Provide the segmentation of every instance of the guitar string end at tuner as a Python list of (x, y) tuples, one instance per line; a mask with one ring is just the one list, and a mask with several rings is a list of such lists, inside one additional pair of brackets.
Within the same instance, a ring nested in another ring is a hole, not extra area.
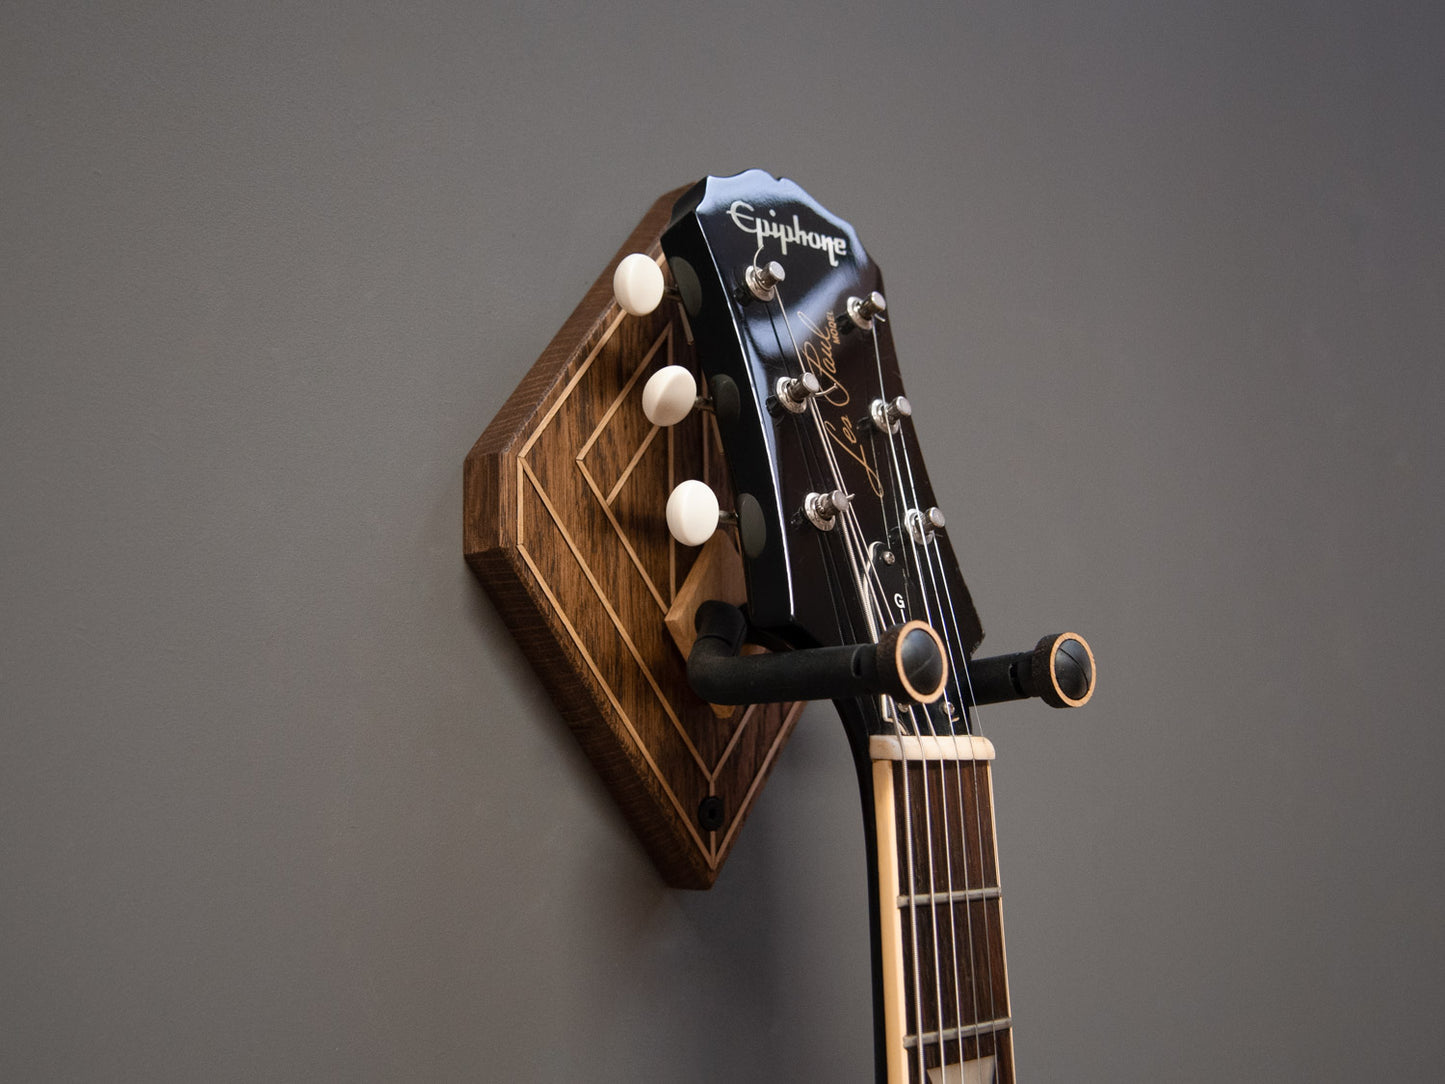
[(613, 293), (620, 307), (630, 315), (641, 316), (651, 314), (660, 304), (665, 292), (665, 284), (662, 272), (656, 261), (645, 253), (632, 253), (622, 259), (615, 270), (613, 278)]
[(810, 400), (820, 394), (822, 390), (820, 381), (814, 373), (808, 371), (797, 377), (782, 377), (777, 380), (774, 389), (776, 402), (790, 413), (799, 414), (805, 411)]
[(777, 285), (786, 279), (785, 271), (782, 265), (776, 261), (770, 261), (761, 266), (755, 264), (748, 267), (744, 274), (745, 283), (753, 297), (760, 301), (772, 302), (777, 296)]
[(877, 291), (871, 291), (867, 298), (850, 297), (847, 302), (847, 313), (853, 324), (862, 330), (872, 331), (874, 319), (886, 311), (887, 306), (884, 296)]
[(904, 515), (912, 540), (919, 545), (927, 545), (934, 537), (937, 531), (946, 526), (946, 517), (939, 507), (931, 507), (927, 510), (911, 509)]
[(900, 395), (890, 400), (876, 399), (871, 402), (868, 418), (861, 424), (870, 424), (882, 433), (893, 435), (898, 433), (903, 419), (911, 417), (912, 412), (911, 403), (905, 396)]
[(803, 511), (809, 521), (821, 531), (831, 531), (841, 513), (845, 512), (851, 503), (853, 497), (840, 489), (825, 493), (810, 493), (804, 498)]

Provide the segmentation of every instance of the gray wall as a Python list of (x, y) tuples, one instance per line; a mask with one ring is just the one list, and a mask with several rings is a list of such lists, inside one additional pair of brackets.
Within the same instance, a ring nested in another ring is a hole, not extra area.
[(1029, 1081), (1427, 1080), (1440, 1072), (1445, 831), (1439, 698), (1445, 307), (1445, 24), (1438, 5), (1001, 5), (926, 10), (878, 4), (597, 5), (6, 5), (0, 27), (0, 1079), (867, 1081), (871, 1067), (861, 828), (846, 752), (829, 710), (809, 710), (715, 891), (689, 895), (662, 887), (460, 558), (460, 460), (651, 199), (681, 181), (756, 165), (793, 177), (853, 223), (887, 272), (894, 332), (953, 535), (995, 650), (1017, 650), (1055, 627), (1088, 634), (1103, 668), (1094, 706), (1069, 716), (1026, 705), (990, 711), (1019, 1061)]

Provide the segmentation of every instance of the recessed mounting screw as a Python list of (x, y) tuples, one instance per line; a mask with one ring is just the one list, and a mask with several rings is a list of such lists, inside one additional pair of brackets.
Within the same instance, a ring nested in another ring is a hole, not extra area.
[(705, 831), (714, 831), (722, 827), (725, 818), (722, 800), (716, 796), (708, 796), (699, 803), (697, 814), (698, 823)]

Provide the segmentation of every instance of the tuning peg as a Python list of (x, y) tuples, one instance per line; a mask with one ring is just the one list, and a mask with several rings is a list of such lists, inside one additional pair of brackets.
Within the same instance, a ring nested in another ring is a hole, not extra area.
[(846, 512), (852, 501), (853, 497), (840, 489), (825, 493), (808, 493), (804, 500), (803, 511), (809, 521), (821, 531), (831, 531), (836, 523), (838, 516)]
[(696, 381), (692, 373), (682, 366), (668, 365), (659, 370), (649, 378), (642, 391), (642, 409), (649, 421), (658, 426), (667, 427), (682, 421), (694, 407), (700, 403)]
[(806, 411), (809, 400), (821, 394), (822, 388), (818, 378), (813, 372), (805, 372), (799, 377), (779, 377), (774, 388), (774, 397), (776, 404), (791, 413), (798, 414)]
[(876, 291), (871, 291), (867, 298), (849, 297), (846, 307), (847, 314), (854, 325), (860, 329), (867, 331), (872, 329), (874, 320), (887, 310), (886, 300), (882, 294)]
[(904, 517), (914, 542), (920, 545), (926, 545), (934, 538), (936, 531), (946, 526), (946, 517), (939, 507), (931, 507), (926, 510), (910, 509)]
[(667, 500), (666, 517), (669, 531), (678, 542), (688, 546), (700, 546), (714, 534), (720, 523), (737, 523), (736, 513), (721, 512), (717, 496), (709, 486), (699, 480), (686, 480), (676, 486)]
[(636, 316), (647, 315), (654, 311), (660, 303), (664, 294), (664, 278), (661, 270), (653, 258), (644, 253), (632, 253), (621, 260), (614, 273), (613, 288), (617, 302), (628, 313)]
[(761, 266), (753, 265), (748, 267), (744, 274), (744, 280), (751, 295), (760, 301), (769, 302), (777, 297), (777, 285), (785, 280), (786, 276), (784, 267), (775, 260)]
[(897, 434), (901, 426), (902, 419), (912, 416), (911, 404), (905, 396), (900, 395), (890, 400), (876, 399), (871, 402), (869, 415), (859, 420), (858, 425), (871, 425), (881, 432), (891, 435)]

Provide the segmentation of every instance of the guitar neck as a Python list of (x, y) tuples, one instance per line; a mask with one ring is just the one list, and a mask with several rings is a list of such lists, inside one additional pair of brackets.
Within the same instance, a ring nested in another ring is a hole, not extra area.
[(889, 1084), (1012, 1084), (1014, 1077), (1011, 1026), (990, 774), (993, 747), (985, 738), (961, 735), (957, 738), (872, 737), (868, 749), (877, 864), (875, 962), (884, 1051), (879, 1070)]

